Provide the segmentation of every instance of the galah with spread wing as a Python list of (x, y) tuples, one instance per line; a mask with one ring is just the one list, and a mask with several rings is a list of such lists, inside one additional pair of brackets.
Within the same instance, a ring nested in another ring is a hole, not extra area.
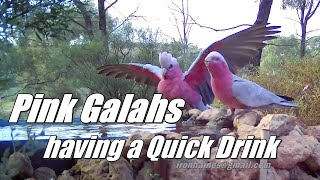
[(271, 35), (281, 32), (277, 30), (280, 26), (268, 26), (265, 24), (255, 25), (229, 36), (212, 44), (208, 47), (200, 52), (198, 56), (189, 69), (183, 74), (176, 59), (169, 53), (165, 52), (160, 54), (159, 57), (161, 68), (155, 65), (134, 63), (119, 64), (105, 65), (99, 68), (98, 67), (99, 74), (103, 74), (107, 76), (113, 76), (116, 78), (123, 77), (127, 79), (133, 79), (138, 82), (157, 87), (158, 93), (162, 93), (165, 98), (169, 99), (181, 98), (185, 100), (187, 105), (193, 108), (204, 110), (213, 102), (214, 96), (210, 86), (210, 75), (207, 70), (204, 61), (208, 54), (213, 51), (217, 51), (222, 52), (227, 57), (229, 65), (233, 72), (247, 65), (255, 56), (259, 50), (265, 46), (264, 41), (273, 39), (277, 37)]
[(230, 107), (233, 117), (235, 109), (245, 109), (258, 108), (272, 106), (277, 106), (298, 107), (298, 105), (291, 102), (292, 98), (284, 96), (280, 96), (274, 93), (269, 91), (261, 86), (253, 82), (239, 77), (233, 74), (229, 68), (228, 63), (227, 65), (228, 60), (223, 57), (223, 55), (218, 52), (212, 51), (205, 59), (205, 63), (209, 72), (211, 76), (211, 82), (212, 90), (218, 100), (222, 103)]

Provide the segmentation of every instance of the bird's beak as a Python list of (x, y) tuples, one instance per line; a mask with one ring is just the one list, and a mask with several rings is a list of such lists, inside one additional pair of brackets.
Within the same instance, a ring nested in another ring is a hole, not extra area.
[(162, 74), (164, 78), (165, 74), (166, 76), (167, 70), (166, 68), (162, 68)]

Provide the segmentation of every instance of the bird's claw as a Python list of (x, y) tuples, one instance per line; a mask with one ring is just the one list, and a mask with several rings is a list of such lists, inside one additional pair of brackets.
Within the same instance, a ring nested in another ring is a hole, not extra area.
[(207, 111), (209, 109), (213, 109), (213, 107), (207, 104), (206, 107)]

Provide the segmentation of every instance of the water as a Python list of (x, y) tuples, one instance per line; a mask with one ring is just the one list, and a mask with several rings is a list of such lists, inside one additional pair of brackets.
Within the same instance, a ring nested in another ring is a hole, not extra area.
[[(166, 130), (171, 131), (175, 131), (177, 125), (173, 124), (169, 124), (165, 123), (161, 124), (110, 124), (106, 125), (100, 124), (84, 124), (80, 122), (75, 122), (71, 124), (14, 124), (3, 123), (0, 127), (0, 141), (11, 141), (13, 136), (14, 140), (27, 140), (28, 128), (31, 132), (31, 135), (35, 135), (37, 139), (48, 139), (49, 136), (56, 135), (60, 139), (76, 139), (89, 138), (93, 135), (109, 139), (120, 138), (126, 138), (132, 134), (136, 131), (145, 131), (155, 133), (161, 132)], [(8, 121), (6, 120), (0, 120), (1, 121)]]

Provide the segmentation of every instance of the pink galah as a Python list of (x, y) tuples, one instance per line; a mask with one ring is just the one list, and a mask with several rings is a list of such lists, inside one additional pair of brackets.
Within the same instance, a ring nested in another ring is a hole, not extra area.
[(217, 98), (220, 102), (230, 107), (233, 117), (235, 109), (244, 109), (248, 110), (252, 108), (258, 108), (272, 106), (278, 106), (297, 107), (299, 106), (291, 102), (292, 98), (275, 94), (271, 92), (259, 85), (253, 82), (239, 77), (233, 74), (230, 70), (226, 59), (218, 52), (212, 51), (205, 59), (205, 63), (209, 72), (211, 76), (211, 82), (212, 90)]
[(186, 72), (182, 73), (182, 72), (176, 59), (169, 53), (160, 53), (159, 58), (161, 68), (150, 64), (129, 63), (121, 64), (105, 65), (99, 68), (99, 74), (103, 74), (107, 76), (114, 76), (115, 78), (124, 77), (127, 79), (134, 79), (135, 81), (157, 87), (158, 92), (163, 94), (166, 99), (183, 98), (190, 107), (205, 110), (213, 102), (214, 96), (210, 86), (210, 75), (204, 63), (205, 59), (210, 52), (215, 51), (223, 52), (223, 54), (227, 57), (229, 65), (233, 72), (236, 72), (236, 70), (245, 66), (254, 58), (259, 50), (265, 46), (264, 41), (277, 38), (271, 35), (281, 32), (277, 30), (280, 26), (268, 26), (264, 24), (259, 25), (257, 24), (250, 27), (214, 43), (201, 51), (197, 58)]

